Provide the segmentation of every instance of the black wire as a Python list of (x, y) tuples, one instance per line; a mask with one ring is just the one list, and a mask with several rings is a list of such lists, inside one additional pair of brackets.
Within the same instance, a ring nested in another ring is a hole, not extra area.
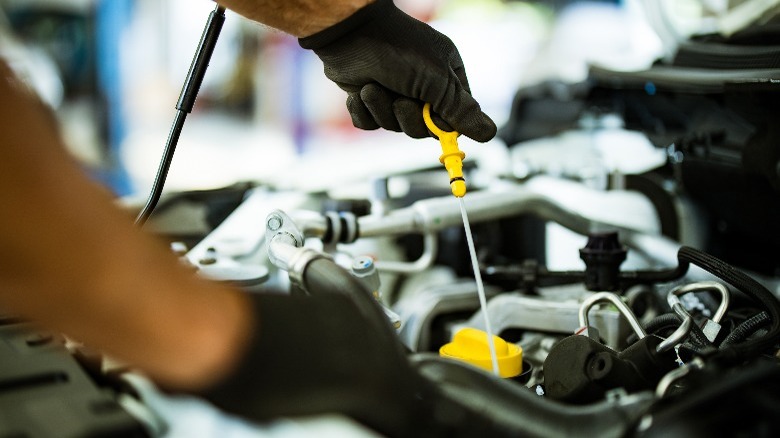
[(749, 276), (717, 258), (698, 250), (684, 246), (678, 251), (678, 260), (681, 266), (685, 264), (685, 269), (691, 263), (720, 278), (736, 288), (763, 307), (769, 316), (771, 323), (768, 332), (761, 336), (738, 344), (725, 346), (718, 351), (717, 356), (724, 361), (741, 361), (760, 354), (766, 350), (774, 347), (780, 339), (780, 303), (768, 289)]
[(137, 226), (142, 227), (151, 215), (160, 199), (187, 114), (191, 112), (225, 19), (225, 8), (218, 5), (210, 14), (206, 25), (185, 81), (176, 107), (177, 113), (168, 137), (166, 144), (149, 197), (145, 205), (135, 220)]
[(721, 344), (721, 348), (734, 344), (740, 343), (758, 331), (762, 327), (768, 324), (770, 321), (769, 315), (765, 312), (761, 312), (746, 320), (740, 324), (725, 338)]
[[(767, 332), (759, 337), (739, 343), (723, 343), (717, 353), (718, 358), (727, 362), (741, 361), (760, 354), (776, 345), (780, 339), (780, 301), (765, 287), (752, 278), (732, 266), (713, 256), (690, 247), (684, 246), (678, 250), (678, 267), (663, 271), (651, 271), (627, 273), (626, 280), (660, 281), (669, 281), (680, 277), (686, 273), (690, 265), (693, 264), (718, 277), (742, 292), (752, 300), (763, 307), (771, 324)], [(703, 345), (711, 345), (698, 326), (693, 326), (691, 336), (694, 340)], [(753, 328), (745, 338), (756, 332)]]
[[(664, 330), (673, 330), (680, 326), (681, 322), (682, 322), (678, 315), (674, 313), (667, 313), (656, 316), (643, 325), (645, 330), (648, 334), (653, 334), (661, 336), (661, 332)], [(626, 340), (629, 345), (633, 344), (639, 340), (638, 336), (633, 332)]]
[(644, 327), (647, 333), (655, 333), (660, 330), (664, 328), (672, 327), (676, 328), (680, 325), (682, 321), (678, 315), (674, 313), (667, 313), (655, 317), (646, 323)]
[[(646, 332), (649, 333), (655, 334), (664, 329), (675, 329), (679, 327), (682, 322), (682, 318), (677, 313), (667, 313), (655, 317), (646, 323), (644, 327)], [(690, 337), (696, 350), (714, 346), (706, 337), (700, 327), (694, 323), (691, 327)], [(629, 339), (629, 343), (633, 343), (634, 339)]]

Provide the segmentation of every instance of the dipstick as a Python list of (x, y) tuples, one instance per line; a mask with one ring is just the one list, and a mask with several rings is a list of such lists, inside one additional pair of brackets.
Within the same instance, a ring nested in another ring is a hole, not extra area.
[(493, 371), (496, 376), (500, 376), (499, 368), (494, 339), (487, 309), (486, 297), (469, 222), (463, 198), (466, 193), (466, 184), (462, 170), (463, 166), (462, 161), (465, 157), (465, 153), (459, 150), (457, 139), (459, 133), (455, 131), (445, 131), (436, 126), (431, 117), (431, 103), (425, 103), (423, 110), (423, 119), (428, 129), (439, 139), (442, 149), (442, 154), (439, 159), (446, 169), (449, 175), (452, 194), (459, 200), (460, 208), (469, 250), (481, 308), (484, 317)]

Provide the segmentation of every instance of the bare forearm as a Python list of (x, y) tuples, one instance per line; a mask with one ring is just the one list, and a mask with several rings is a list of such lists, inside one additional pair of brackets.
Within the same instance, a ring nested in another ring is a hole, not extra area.
[(341, 21), (375, 0), (236, 0), (219, 0), (220, 4), (248, 18), (299, 37), (308, 36), (333, 25)]
[(160, 382), (172, 387), (196, 387), (205, 385), (229, 368), (252, 324), (240, 295), (228, 289), (199, 280), (180, 266), (162, 245), (133, 227), (131, 219), (114, 207), (110, 196), (84, 176), (63, 149), (52, 120), (14, 84), (6, 67), (0, 59), (0, 206), (0, 307), (4, 310), (33, 320), (46, 327), (57, 330), (141, 367)]

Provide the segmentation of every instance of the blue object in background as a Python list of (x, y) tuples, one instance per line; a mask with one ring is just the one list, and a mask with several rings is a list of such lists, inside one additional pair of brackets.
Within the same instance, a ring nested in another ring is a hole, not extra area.
[(655, 95), (657, 90), (655, 84), (649, 81), (645, 83), (644, 88), (647, 94), (650, 95)]
[(43, 2), (20, 3), (7, 11), (9, 20), (14, 31), (25, 43), (40, 48), (51, 57), (59, 69), (64, 88), (66, 102), (88, 99), (93, 108), (91, 118), (99, 132), (102, 162), (98, 168), (88, 167), (84, 170), (120, 196), (130, 194), (132, 190), (129, 177), (121, 161), (120, 147), (126, 135), (126, 122), (122, 102), (119, 47), (122, 33), (130, 21), (135, 0), (94, 0), (88, 7), (66, 4), (60, 7)]
[(310, 128), (307, 121), (305, 111), (305, 105), (306, 97), (303, 92), (304, 74), (306, 63), (305, 50), (300, 47), (296, 44), (290, 44), (292, 61), (292, 83), (290, 100), (291, 104), (291, 115), (293, 139), (296, 151), (300, 155), (304, 154), (306, 150), (306, 143), (310, 133)]
[(95, 40), (97, 80), (100, 92), (105, 102), (106, 151), (107, 165), (105, 169), (99, 170), (97, 175), (98, 179), (111, 188), (116, 195), (123, 196), (133, 192), (129, 177), (121, 161), (121, 146), (126, 136), (126, 123), (122, 98), (122, 83), (119, 52), (122, 33), (130, 21), (135, 0), (97, 0), (95, 7)]

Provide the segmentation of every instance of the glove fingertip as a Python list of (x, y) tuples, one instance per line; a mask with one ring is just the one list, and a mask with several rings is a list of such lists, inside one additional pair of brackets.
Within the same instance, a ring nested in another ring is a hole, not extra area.
[(380, 127), (369, 110), (367, 109), (365, 105), (359, 97), (352, 93), (350, 93), (347, 99), (346, 105), (354, 127), (364, 130), (376, 130)]
[(489, 141), (495, 137), (497, 133), (497, 127), (494, 121), (486, 114), (480, 111), (478, 115), (472, 120), (468, 122), (461, 128), (460, 133), (480, 143), (484, 143)]
[(359, 95), (360, 99), (365, 107), (379, 127), (383, 128), (390, 131), (399, 132), (402, 130), (396, 117), (393, 111), (393, 103), (396, 97), (392, 92), (377, 83), (369, 83), (362, 88)]

